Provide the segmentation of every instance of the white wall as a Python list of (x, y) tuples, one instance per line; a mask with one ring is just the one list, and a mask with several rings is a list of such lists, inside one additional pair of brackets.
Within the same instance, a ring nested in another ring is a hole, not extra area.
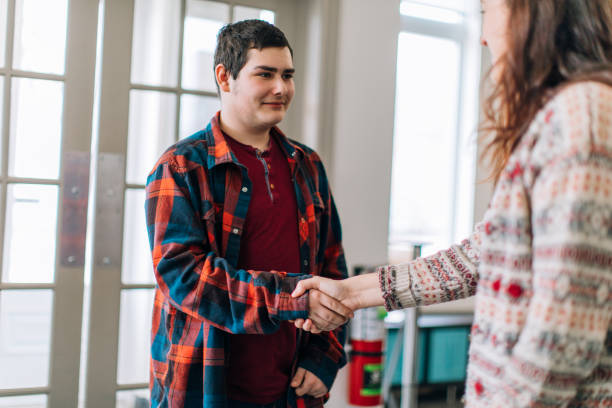
[(386, 263), (387, 250), (394, 112), (397, 43), (399, 29), (399, 0), (340, 0), (338, 27), (338, 45), (336, 65), (335, 121), (332, 160), (329, 164), (336, 202), (341, 216), (343, 228), (343, 241), (350, 265)]
[[(343, 241), (349, 267), (359, 264), (382, 264), (387, 262), (387, 250), (394, 112), (397, 41), (399, 30), (399, 0), (340, 0), (339, 5), (338, 34), (337, 43), (334, 107), (334, 125), (332, 151), (326, 153), (331, 159), (326, 163), (343, 227)], [(326, 406), (332, 408), (347, 408), (347, 371), (345, 367), (340, 373), (333, 387), (330, 401)]]
[(316, 150), (327, 165), (333, 160), (331, 156), (334, 137), (334, 111), (337, 38), (338, 33), (337, 21), (339, 6), (338, 0), (294, 0), (295, 10), (293, 25), (289, 28), (292, 35), (287, 34), (294, 49), (294, 54), (296, 94), (288, 116), (281, 125), (290, 137), (297, 139)]
[(343, 240), (349, 265), (386, 263), (393, 135), (397, 41), (400, 26), (399, 7), (400, 0), (299, 0), (296, 4), (296, 29), (294, 40), (297, 90), (290, 116), (281, 126), (289, 136), (297, 139), (316, 149), (323, 158), (339, 211), (343, 228)]

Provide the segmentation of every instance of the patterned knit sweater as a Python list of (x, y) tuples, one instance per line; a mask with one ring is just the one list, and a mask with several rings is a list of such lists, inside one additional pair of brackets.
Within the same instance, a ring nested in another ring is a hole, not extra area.
[(443, 302), (476, 295), (474, 322), (472, 327), (466, 390), (466, 407), (612, 407), (612, 93), (612, 88), (592, 81), (568, 86), (551, 99), (538, 113), (512, 155), (498, 182), (488, 210), (470, 238), (444, 251), (409, 263), (379, 268), (381, 286), (388, 310)]

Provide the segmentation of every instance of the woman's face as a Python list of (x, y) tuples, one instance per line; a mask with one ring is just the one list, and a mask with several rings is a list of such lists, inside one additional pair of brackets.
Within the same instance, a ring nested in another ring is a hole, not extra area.
[(507, 4), (507, 0), (481, 0), (482, 22), (482, 27), (481, 44), (489, 48), (492, 58), (492, 63), (495, 64), (498, 59), (507, 51), (508, 44), (506, 32), (509, 15), (509, 10)]

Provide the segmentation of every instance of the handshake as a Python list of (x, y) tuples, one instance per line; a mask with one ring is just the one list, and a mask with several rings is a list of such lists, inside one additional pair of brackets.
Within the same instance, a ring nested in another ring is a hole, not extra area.
[(341, 280), (334, 280), (317, 276), (299, 281), (291, 297), (299, 297), (308, 291), (309, 315), (307, 319), (298, 319), (293, 322), (297, 328), (314, 333), (319, 333), (323, 331), (331, 331), (344, 324), (352, 317), (355, 310), (363, 308), (382, 305), (384, 301), (378, 281), (377, 274), (364, 274)]

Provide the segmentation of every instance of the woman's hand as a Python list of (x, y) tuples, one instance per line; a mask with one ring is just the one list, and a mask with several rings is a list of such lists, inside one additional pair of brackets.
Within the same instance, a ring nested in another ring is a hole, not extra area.
[(342, 280), (335, 280), (318, 276), (314, 276), (311, 278), (299, 281), (296, 287), (292, 293), (292, 297), (298, 297), (305, 293), (307, 290), (314, 289), (321, 291), (341, 302), (342, 302), (348, 298), (349, 294), (348, 286), (345, 284), (348, 279)]

